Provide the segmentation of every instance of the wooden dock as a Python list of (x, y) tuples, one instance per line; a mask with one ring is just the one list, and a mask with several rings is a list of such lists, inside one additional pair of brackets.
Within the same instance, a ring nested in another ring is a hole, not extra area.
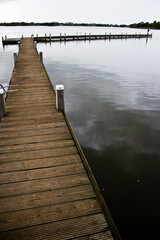
[[(127, 34), (105, 34), (97, 35), (93, 34), (75, 35), (65, 35), (67, 34), (62, 35), (52, 36), (51, 33), (48, 37), (47, 35), (41, 37), (37, 35), (36, 37), (32, 36), (33, 40), (37, 42), (57, 42), (76, 41), (83, 41), (90, 40), (88, 41), (95, 40), (100, 40), (123, 39), (129, 39), (133, 38), (137, 39), (144, 38), (151, 38), (152, 36), (152, 34), (129, 34), (125, 33)], [(4, 38), (2, 40), (3, 45), (13, 44), (17, 44), (22, 40), (19, 38), (8, 38), (10, 39)]]
[(121, 239), (108, 210), (83, 153), (79, 145), (72, 129), (66, 115), (56, 110), (55, 93), (45, 69), (42, 63), (40, 62), (38, 53), (34, 46), (33, 39), (29, 38), (24, 38), (21, 44), (17, 62), (13, 71), (10, 84), (19, 85), (8, 88), (11, 90), (18, 89), (18, 91), (8, 93), (6, 106), (7, 110), (7, 115), (3, 117), (0, 126), (0, 240), (34, 240), (43, 239), (65, 240), (70, 239), (85, 240), (89, 239), (96, 240), (101, 239), (106, 240)]

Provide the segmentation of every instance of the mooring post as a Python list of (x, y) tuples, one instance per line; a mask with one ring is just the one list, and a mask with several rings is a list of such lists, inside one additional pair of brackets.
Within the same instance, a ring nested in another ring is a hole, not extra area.
[(18, 48), (20, 52), (20, 47), (21, 41), (18, 41)]
[(38, 42), (34, 41), (34, 46), (36, 50), (37, 48), (37, 43)]
[(43, 63), (43, 52), (40, 52), (39, 54), (41, 63)]
[(64, 113), (65, 112), (64, 99), (64, 85), (56, 85), (56, 106), (57, 110), (63, 112)]
[(7, 36), (5, 34), (5, 40), (7, 40)]
[(14, 59), (14, 67), (16, 65), (17, 61), (17, 53), (13, 53)]
[(50, 43), (51, 41), (51, 34), (49, 35), (50, 39)]
[(4, 37), (2, 37), (2, 43), (4, 41)]
[(4, 89), (0, 89), (0, 120), (1, 122), (1, 118), (6, 114), (5, 103), (5, 94), (3, 90)]

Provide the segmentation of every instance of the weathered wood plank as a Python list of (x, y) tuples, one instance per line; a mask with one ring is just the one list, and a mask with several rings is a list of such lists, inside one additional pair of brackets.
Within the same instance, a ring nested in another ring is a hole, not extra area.
[[(5, 139), (1, 141), (1, 146), (3, 146), (19, 145), (35, 143), (46, 142), (50, 141), (67, 140), (72, 139), (72, 138), (69, 132), (67, 133), (62, 133), (46, 135), (26, 137), (22, 138), (9, 139)], [(1, 147), (0, 148), (1, 150)]]
[(35, 124), (29, 125), (29, 127), (25, 125), (15, 126), (11, 126), (9, 128), (6, 124), (5, 128), (4, 125), (2, 128), (0, 125), (0, 130), (3, 134), (3, 132), (5, 133), (11, 131), (25, 131), (25, 130), (27, 131), (28, 129), (33, 130), (45, 128), (45, 129), (49, 128), (58, 127), (62, 127), (66, 126), (66, 123), (63, 121), (61, 121), (57, 122), (59, 121), (55, 122), (47, 123)]
[(42, 118), (48, 118), (53, 117), (55, 112), (51, 113), (48, 113), (44, 114), (46, 113), (40, 114), (29, 114), (25, 116), (26, 115), (14, 116), (14, 117), (7, 113), (7, 117), (3, 118), (3, 124), (4, 122), (6, 123), (10, 123), (10, 122), (14, 123), (22, 121), (39, 119)]
[(48, 123), (62, 122), (63, 121), (63, 117), (62, 114), (55, 113), (53, 116), (49, 117), (44, 116), (42, 119), (42, 117), (40, 118), (31, 119), (28, 121), (29, 120), (24, 120), (22, 121), (21, 119), (16, 121), (8, 121), (6, 125), (6, 123), (2, 121), (1, 124), (1, 126), (2, 128), (6, 126), (7, 124), (7, 127), (12, 127), (13, 125), (13, 127), (17, 125), (20, 127), (21, 126), (25, 126), (23, 125), (27, 126), (28, 125)]
[(7, 108), (9, 111), (10, 109), (14, 110), (12, 109), (16, 110), (17, 108), (20, 109), (25, 107), (26, 111), (28, 108), (28, 110), (33, 107), (39, 107), (37, 106), (44, 108), (42, 107), (49, 106), (51, 107), (49, 108), (54, 107), (55, 107), (55, 105), (56, 103), (51, 101), (51, 102), (38, 103), (34, 103), (23, 105), (14, 103), (16, 104), (14, 105), (8, 105)]
[(69, 131), (67, 127), (66, 126), (58, 127), (55, 126), (55, 129), (54, 127), (52, 128), (36, 129), (32, 130), (28, 129), (29, 130), (15, 131), (8, 131), (10, 132), (5, 131), (0, 133), (0, 141), (2, 142), (6, 142), (7, 140), (11, 141), (9, 140), (14, 141), (12, 140), (18, 138), (22, 139), (26, 137), (46, 135), (58, 134), (63, 133), (68, 133)]
[(0, 154), (5, 154), (14, 152), (17, 153), (22, 151), (22, 152), (26, 151), (24, 152), (35, 150), (40, 150), (44, 149), (57, 148), (69, 146), (74, 146), (73, 140), (66, 140), (62, 139), (64, 140), (58, 140), (42, 142), (33, 142), (31, 145), (30, 143), (13, 145), (5, 146), (1, 146), (0, 149)]
[(76, 164), (72, 164), (59, 166), (44, 168), (35, 169), (19, 171), (2, 173), (0, 175), (0, 182), (1, 184), (14, 182), (18, 182), (31, 180), (47, 178), (60, 176), (64, 176), (78, 173), (82, 173), (85, 171), (83, 166), (82, 163), (74, 163)]
[(113, 240), (113, 239), (112, 235), (110, 231), (105, 231), (95, 234), (91, 235), (87, 236), (89, 235), (83, 237), (77, 238), (72, 238), (72, 240)]
[(29, 180), (16, 183), (9, 183), (1, 184), (0, 187), (0, 197), (7, 197), (12, 196), (25, 194), (32, 193), (48, 191), (52, 191), (56, 189), (60, 189), (72, 187), (81, 186), (85, 185), (90, 184), (90, 182), (85, 172), (81, 173), (76, 173), (76, 175), (59, 176), (55, 177), (51, 177), (44, 179), (33, 180), (27, 181)]
[(97, 213), (100, 213), (100, 208), (96, 200), (94, 199), (86, 199), (88, 200), (83, 200), (65, 203), (43, 207), (39, 207), (37, 208), (18, 211), (6, 213), (1, 213), (0, 216), (0, 231), (3, 231), (25, 227), (52, 222), (62, 220), (78, 217)]
[[(112, 240), (111, 234), (106, 230), (108, 230), (108, 226), (102, 214), (94, 214), (96, 215), (85, 216), (77, 218), (66, 220), (65, 221), (53, 222), (47, 224), (24, 228), (11, 231), (1, 232), (0, 234), (0, 238), (3, 240), (22, 240), (30, 239), (35, 240), (39, 239), (56, 240), (66, 240), (85, 236), (86, 234), (86, 238), (82, 239), (89, 240), (100, 240), (98, 239), (105, 240)], [(97, 236), (92, 234), (95, 234), (98, 233)]]
[(22, 210), (40, 207), (47, 206), (69, 202), (78, 200), (82, 200), (91, 198), (95, 198), (95, 194), (93, 191), (92, 187), (89, 185), (84, 185), (86, 186), (81, 186), (63, 189), (51, 191), (47, 191), (38, 193), (27, 194), (23, 195), (3, 198), (0, 198), (0, 206), (3, 206), (3, 208), (0, 208), (0, 214), (2, 213)]
[(81, 162), (81, 160), (78, 154), (73, 154), (75, 155), (71, 155), (52, 157), (45, 158), (26, 160), (17, 161), (7, 162), (0, 163), (0, 171), (1, 173), (8, 172), (23, 170), (28, 170), (32, 169), (50, 167), (64, 165)]
[(42, 158), (50, 157), (63, 156), (68, 155), (77, 154), (77, 148), (76, 150), (75, 146), (70, 146), (66, 147), (63, 147), (52, 149), (53, 148), (40, 150), (30, 151), (25, 151), (19, 152), (5, 153), (1, 154), (0, 161), (1, 162), (17, 161), (26, 160)]

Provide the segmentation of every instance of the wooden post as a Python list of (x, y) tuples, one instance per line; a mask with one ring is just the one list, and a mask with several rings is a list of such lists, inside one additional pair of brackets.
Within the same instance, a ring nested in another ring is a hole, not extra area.
[(6, 114), (5, 104), (5, 100), (4, 93), (3, 89), (0, 89), (0, 120), (1, 122), (1, 118)]
[(3, 43), (4, 39), (2, 36), (2, 41)]
[(37, 48), (37, 43), (38, 42), (34, 41), (34, 46), (36, 50)]
[(7, 40), (7, 36), (5, 34), (5, 40)]
[(39, 54), (41, 63), (43, 63), (43, 52), (40, 52)]
[(51, 34), (49, 35), (50, 39), (50, 43), (51, 41)]
[(20, 46), (21, 42), (19, 40), (18, 43), (18, 48), (20, 52)]
[(62, 85), (56, 85), (56, 106), (57, 110), (63, 112), (64, 113), (65, 112), (64, 99), (64, 86)]
[(17, 53), (13, 53), (14, 59), (14, 67), (16, 65), (17, 61)]
[(64, 40), (66, 41), (66, 34), (65, 32), (65, 36)]

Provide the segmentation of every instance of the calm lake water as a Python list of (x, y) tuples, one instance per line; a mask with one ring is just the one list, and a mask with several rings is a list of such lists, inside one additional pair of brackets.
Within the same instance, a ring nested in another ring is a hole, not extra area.
[[(104, 40), (43, 44), (37, 44), (38, 51), (43, 51), (44, 55), (44, 63), (54, 86), (57, 84), (64, 84), (65, 88), (65, 102), (67, 115), (93, 171), (106, 202), (123, 240), (159, 239), (160, 199), (160, 193), (159, 189), (160, 181), (160, 66), (160, 31), (152, 30), (153, 38), (148, 40), (144, 39), (112, 40)], [(30, 36), (32, 34), (38, 34), (41, 36), (45, 34), (66, 34), (102, 33), (146, 33), (146, 30), (121, 28), (69, 27), (0, 27), (0, 37), (6, 35), (10, 37)], [(18, 46), (8, 46), (4, 49), (0, 45), (0, 82), (7, 85), (13, 68), (13, 53), (18, 51)]]

